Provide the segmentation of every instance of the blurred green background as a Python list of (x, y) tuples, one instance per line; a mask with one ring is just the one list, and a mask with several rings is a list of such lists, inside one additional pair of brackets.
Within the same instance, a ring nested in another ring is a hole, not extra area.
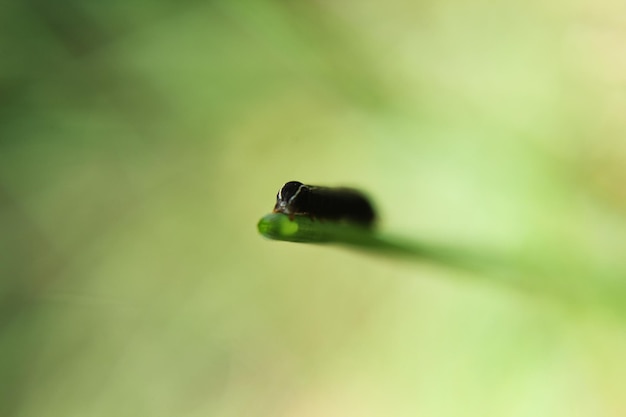
[[(626, 305), (620, 310), (626, 278), (626, 4), (620, 1), (439, 2), (273, 1), (120, 1), (98, 2), (32, 0), (0, 4), (0, 415), (21, 417), (122, 416), (534, 416), (626, 416)], [(415, 263), (339, 248), (268, 241), (257, 235), (256, 221), (272, 209), (277, 188), (286, 181), (361, 187), (375, 198), (385, 230), (425, 241), (513, 253), (551, 270), (534, 293), (526, 294), (491, 284), (490, 278), (427, 263)], [(559, 287), (613, 296), (610, 309), (598, 298), (580, 307), (559, 301)]]

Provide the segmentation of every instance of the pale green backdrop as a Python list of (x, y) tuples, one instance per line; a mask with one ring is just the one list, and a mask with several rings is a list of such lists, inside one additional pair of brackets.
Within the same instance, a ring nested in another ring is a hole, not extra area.
[[(0, 415), (21, 417), (200, 416), (344, 417), (403, 416), (616, 417), (626, 415), (626, 289), (626, 59), (626, 8), (621, 1), (440, 2), (274, 1), (47, 2), (33, 0), (0, 5)], [(340, 248), (267, 241), (256, 233), (256, 221), (271, 210), (278, 187), (288, 181), (361, 187), (374, 197), (382, 217), (381, 230), (428, 242), (514, 253), (551, 271), (536, 291), (527, 293), (495, 283), (491, 278), (431, 263), (418, 263)], [(603, 294), (581, 305), (564, 302), (560, 289)]]

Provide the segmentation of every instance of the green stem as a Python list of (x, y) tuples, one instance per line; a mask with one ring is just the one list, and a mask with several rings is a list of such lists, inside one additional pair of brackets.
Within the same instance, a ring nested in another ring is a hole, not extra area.
[(463, 269), (472, 272), (469, 277), (477, 277), (487, 282), (517, 289), (532, 294), (554, 298), (577, 310), (587, 307), (603, 307), (626, 318), (626, 288), (623, 280), (608, 280), (601, 277), (582, 274), (573, 262), (566, 265), (555, 265), (539, 262), (525, 261), (518, 256), (495, 255), (489, 256), (473, 250), (436, 245), (400, 238), (355, 225), (315, 220), (305, 216), (295, 216), (292, 221), (285, 214), (273, 213), (265, 216), (258, 222), (258, 230), (265, 237), (275, 240), (304, 243), (323, 244), (335, 244), (368, 251), (375, 254), (398, 257), (420, 262), (429, 262), (439, 265)]
[(314, 220), (304, 216), (296, 216), (291, 221), (287, 215), (277, 213), (272, 213), (263, 217), (258, 224), (258, 230), (263, 236), (275, 240), (303, 243), (330, 244), (337, 244), (370, 251), (390, 256), (404, 257), (423, 260), (429, 260), (458, 267), (462, 266), (471, 267), (478, 259), (477, 255), (468, 256), (468, 254), (450, 248), (436, 247), (431, 244), (424, 244), (414, 241), (409, 241), (396, 237), (381, 234), (373, 230), (356, 225)]

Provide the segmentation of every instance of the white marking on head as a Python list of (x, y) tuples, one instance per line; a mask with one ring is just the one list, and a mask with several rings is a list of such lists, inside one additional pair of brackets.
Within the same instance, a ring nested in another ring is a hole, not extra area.
[(291, 205), (292, 203), (295, 199), (300, 193), (302, 189), (308, 187), (306, 186), (307, 185), (301, 184), (296, 192), (293, 196), (289, 199), (287, 204)]

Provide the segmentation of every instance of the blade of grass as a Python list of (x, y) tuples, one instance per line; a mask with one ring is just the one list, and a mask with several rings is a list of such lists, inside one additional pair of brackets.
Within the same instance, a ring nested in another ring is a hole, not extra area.
[(261, 218), (258, 224), (258, 231), (267, 238), (281, 241), (316, 244), (334, 244), (367, 251), (379, 255), (397, 257), (419, 262), (428, 262), (438, 265), (462, 269), (472, 272), (468, 277), (475, 277), (489, 283), (517, 289), (538, 296), (544, 296), (559, 300), (563, 304), (577, 311), (586, 310), (608, 310), (626, 319), (626, 286), (623, 279), (610, 279), (582, 274), (573, 262), (567, 265), (558, 265), (536, 260), (526, 260), (519, 256), (507, 254), (494, 254), (470, 249), (438, 245), (406, 239), (350, 224), (316, 221), (304, 216), (297, 216), (291, 221), (288, 216), (278, 213), (271, 213)]
[(370, 229), (351, 224), (319, 221), (315, 221), (305, 216), (297, 216), (291, 221), (288, 216), (278, 213), (272, 213), (263, 217), (258, 224), (258, 230), (265, 237), (276, 240), (303, 243), (326, 244), (338, 244), (390, 256), (403, 257), (425, 261), (434, 261), (441, 264), (459, 267), (471, 267), (479, 260), (477, 255), (468, 256), (468, 253), (460, 252), (451, 248), (437, 247), (435, 245), (406, 240), (401, 238), (382, 234)]

